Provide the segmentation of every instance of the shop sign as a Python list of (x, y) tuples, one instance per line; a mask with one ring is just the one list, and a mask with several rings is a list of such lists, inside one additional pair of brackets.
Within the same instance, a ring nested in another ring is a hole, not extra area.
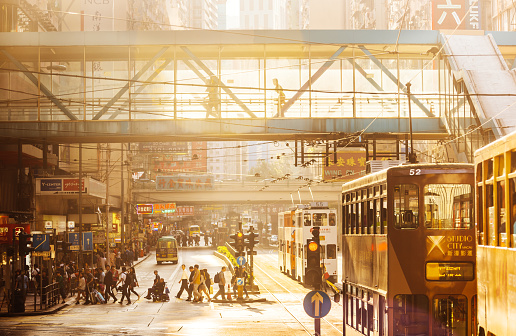
[(153, 212), (153, 204), (137, 204), (137, 213), (140, 214), (152, 214)]
[(213, 180), (211, 176), (193, 175), (186, 176), (156, 176), (156, 190), (181, 190), (185, 191), (192, 190), (190, 191), (199, 190), (213, 190)]
[(27, 233), (30, 233), (30, 224), (0, 224), (0, 244), (12, 244), (13, 232), (14, 230), (15, 234), (16, 238), (22, 230)]

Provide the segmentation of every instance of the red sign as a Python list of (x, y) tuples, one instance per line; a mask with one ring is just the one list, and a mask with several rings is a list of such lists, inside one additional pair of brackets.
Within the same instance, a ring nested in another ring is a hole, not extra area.
[[(70, 191), (79, 192), (79, 179), (63, 179), (63, 191)], [(82, 181), (82, 192), (85, 192), (84, 182), (84, 178)]]
[(137, 213), (140, 214), (152, 214), (153, 212), (153, 204), (137, 204)]
[(176, 210), (176, 204), (174, 203), (167, 203), (165, 204), (154, 204), (154, 212), (155, 214), (164, 213), (174, 213)]
[(337, 161), (333, 163), (333, 155), (330, 156), (328, 167), (323, 166), (323, 180), (330, 180), (335, 179), (347, 181), (355, 179), (365, 174), (366, 164), (366, 156), (365, 151), (351, 151), (347, 152), (337, 152)]
[(27, 233), (30, 233), (30, 224), (0, 224), (0, 244), (12, 244), (13, 230), (15, 233), (16, 238), (22, 230)]
[(476, 30), (480, 29), (481, 24), (480, 19), (480, 7), (477, 1), (469, 0), (432, 0), (432, 30), (449, 29), (471, 29)]

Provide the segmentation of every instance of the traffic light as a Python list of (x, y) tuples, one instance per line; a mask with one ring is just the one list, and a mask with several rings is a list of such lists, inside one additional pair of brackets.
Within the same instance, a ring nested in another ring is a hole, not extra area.
[(259, 235), (253, 231), (251, 232), (245, 236), (246, 240), (246, 245), (249, 249), (253, 249), (255, 245), (259, 243), (259, 238), (258, 240)]
[(234, 247), (237, 251), (238, 256), (243, 255), (243, 251), (245, 246), (244, 241), (244, 234), (240, 231), (239, 231), (235, 234), (230, 235), (230, 239), (231, 237), (234, 241), (235, 242), (230, 242), (230, 245)]
[(19, 255), (21, 259), (25, 258), (26, 254), (27, 255), (35, 249), (32, 246), (32, 240), (31, 242), (32, 235), (24, 232), (25, 231), (21, 231), (18, 236), (19, 240)]
[(321, 250), (319, 238), (319, 227), (313, 227), (312, 232), (313, 238), (307, 240), (307, 266), (305, 272), (305, 284), (313, 286), (317, 290), (321, 289), (322, 283), (322, 273), (320, 255), (320, 250)]
[(56, 248), (56, 252), (61, 252), (65, 253), (69, 252), (69, 248), (72, 244), (73, 243), (62, 241), (57, 241)]

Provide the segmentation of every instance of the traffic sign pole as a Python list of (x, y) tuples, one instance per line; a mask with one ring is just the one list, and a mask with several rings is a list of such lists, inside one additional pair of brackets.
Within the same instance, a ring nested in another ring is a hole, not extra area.
[(320, 325), (320, 318), (315, 318), (314, 320), (315, 334), (313, 335), (318, 336), (322, 335), (321, 334)]

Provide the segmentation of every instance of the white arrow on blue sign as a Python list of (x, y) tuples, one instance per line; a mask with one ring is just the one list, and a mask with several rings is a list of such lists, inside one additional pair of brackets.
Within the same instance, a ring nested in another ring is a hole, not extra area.
[(310, 317), (315, 318), (321, 318), (327, 315), (331, 309), (331, 301), (329, 297), (325, 292), (321, 291), (311, 291), (306, 295), (304, 299), (303, 304), (305, 311)]
[(246, 261), (245, 257), (241, 256), (239, 256), (236, 260), (238, 265), (241, 266), (245, 265)]

